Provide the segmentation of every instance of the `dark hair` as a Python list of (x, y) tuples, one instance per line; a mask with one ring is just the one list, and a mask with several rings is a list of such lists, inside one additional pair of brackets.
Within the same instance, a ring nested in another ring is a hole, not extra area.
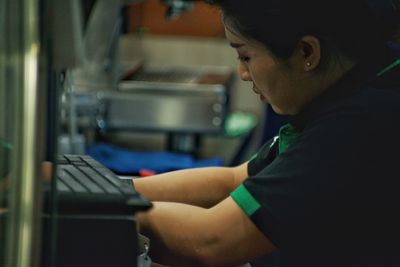
[[(275, 56), (282, 59), (287, 59), (292, 53), (301, 37), (305, 35), (312, 35), (320, 39), (322, 50), (322, 59), (328, 59), (334, 56), (342, 55), (354, 60), (361, 60), (368, 58), (376, 52), (377, 56), (385, 48), (390, 36), (397, 25), (398, 20), (398, 6), (399, 0), (366, 0), (253, 0), (249, 1), (235, 0), (215, 0), (211, 3), (218, 5), (221, 9), (226, 26), (243, 37), (256, 40), (266, 45)], [(390, 3), (390, 7), (393, 12), (392, 19), (388, 19), (372, 7), (370, 2), (383, 2)]]

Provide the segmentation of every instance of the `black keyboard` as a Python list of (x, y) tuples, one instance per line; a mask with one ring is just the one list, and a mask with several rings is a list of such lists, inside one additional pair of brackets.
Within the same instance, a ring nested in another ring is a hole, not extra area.
[(152, 205), (150, 202), (135, 191), (132, 185), (131, 179), (121, 179), (110, 170), (100, 163), (89, 156), (83, 155), (60, 155), (57, 160), (57, 168), (56, 172), (57, 180), (56, 200), (59, 213), (76, 214), (121, 214), (132, 215), (137, 211), (148, 210)]

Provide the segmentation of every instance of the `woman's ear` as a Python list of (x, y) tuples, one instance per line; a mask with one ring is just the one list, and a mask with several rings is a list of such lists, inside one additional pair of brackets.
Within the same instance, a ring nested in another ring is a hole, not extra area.
[(315, 36), (307, 35), (302, 37), (299, 43), (298, 51), (299, 53), (298, 54), (300, 58), (300, 62), (302, 63), (304, 71), (311, 71), (317, 68), (320, 62), (321, 58), (321, 49), (320, 42)]

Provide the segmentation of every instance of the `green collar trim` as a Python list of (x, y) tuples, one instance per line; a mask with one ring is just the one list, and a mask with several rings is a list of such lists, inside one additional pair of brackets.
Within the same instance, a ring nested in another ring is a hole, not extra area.
[(400, 65), (400, 59), (395, 60), (393, 63), (392, 63), (384, 68), (380, 71), (378, 72), (376, 76), (378, 76), (378, 77), (388, 72), (396, 67), (396, 66)]
[(295, 127), (290, 124), (286, 124), (282, 126), (279, 131), (279, 154), (280, 154), (286, 151), (289, 146), (295, 141), (297, 140), (300, 134), (299, 133), (295, 128)]

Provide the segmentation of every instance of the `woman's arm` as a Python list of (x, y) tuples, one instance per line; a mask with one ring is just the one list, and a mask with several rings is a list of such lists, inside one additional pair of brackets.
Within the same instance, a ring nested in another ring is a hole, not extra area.
[(152, 201), (159, 201), (176, 202), (189, 204), (202, 207), (211, 207), (223, 200), (248, 176), (247, 169), (247, 162), (237, 167), (211, 167), (191, 169), (181, 170), (132, 180), (137, 191)]
[(178, 203), (155, 202), (153, 208), (149, 212), (137, 214), (140, 227), (140, 231), (151, 239), (150, 256), (157, 262), (173, 266), (237, 266), (260, 256), (276, 250), (276, 248), (252, 222), (232, 198), (230, 196), (217, 205), (209, 209)]

